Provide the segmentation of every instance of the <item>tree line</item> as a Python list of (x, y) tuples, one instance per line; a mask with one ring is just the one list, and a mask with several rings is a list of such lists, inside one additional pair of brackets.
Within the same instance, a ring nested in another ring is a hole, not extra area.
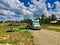
[[(41, 16), (41, 17), (35, 19), (35, 20), (39, 20), (40, 24), (50, 24), (52, 20), (53, 21), (57, 21), (58, 18), (57, 18), (55, 14), (49, 15), (51, 16), (45, 16), (44, 14), (42, 15)], [(25, 19), (20, 22), (23, 22), (28, 23), (32, 20), (30, 19)], [(58, 22), (59, 23), (60, 25), (60, 22)]]
[[(35, 20), (39, 20), (40, 24), (50, 24), (51, 21), (53, 21), (57, 20), (57, 18), (55, 14), (53, 14), (50, 16), (45, 16), (44, 14), (42, 15), (41, 16), (41, 17), (35, 19)], [(9, 20), (4, 22), (6, 23), (11, 22), (15, 23), (13, 22), (17, 23), (15, 22), (20, 23), (28, 23), (32, 20), (30, 19), (23, 19), (25, 20), (17, 21), (11, 21)], [(3, 21), (0, 21), (1, 24)]]
[(42, 18), (37, 18), (35, 19), (39, 19), (41, 25), (42, 24), (51, 24), (51, 21), (57, 21), (56, 25), (57, 24), (60, 24), (60, 20), (58, 22), (58, 19), (59, 19), (60, 19), (60, 18), (59, 18), (58, 18), (57, 18), (55, 14), (49, 15), (51, 16), (45, 16), (44, 14), (40, 17)]

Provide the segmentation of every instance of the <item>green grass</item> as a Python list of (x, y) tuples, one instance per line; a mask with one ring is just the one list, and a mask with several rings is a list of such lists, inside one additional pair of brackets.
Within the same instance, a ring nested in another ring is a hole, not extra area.
[(15, 31), (17, 32), (21, 32), (22, 30), (27, 31), (30, 29), (26, 28), (19, 28)]
[[(55, 23), (55, 25), (51, 24), (46, 24), (42, 25), (43, 30), (44, 29), (47, 29), (53, 31), (60, 32), (60, 28), (59, 30), (60, 26), (60, 25), (56, 25)], [(54, 27), (56, 28), (53, 28)]]

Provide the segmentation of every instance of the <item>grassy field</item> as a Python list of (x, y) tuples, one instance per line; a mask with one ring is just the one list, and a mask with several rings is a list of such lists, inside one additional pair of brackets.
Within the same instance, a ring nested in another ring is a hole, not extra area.
[(43, 30), (44, 29), (47, 29), (53, 31), (60, 32), (60, 25), (56, 25), (55, 23), (55, 25), (51, 24), (46, 24), (42, 25)]
[(10, 26), (7, 25), (11, 23), (3, 23), (1, 24), (0, 25), (0, 45), (34, 45), (33, 39), (33, 35), (32, 37), (30, 33), (27, 29), (27, 31), (24, 31), (16, 32), (18, 29), (23, 27), (24, 29), (26, 25), (21, 24), (18, 26), (14, 26), (14, 28), (15, 32), (7, 32), (7, 30), (8, 30)]

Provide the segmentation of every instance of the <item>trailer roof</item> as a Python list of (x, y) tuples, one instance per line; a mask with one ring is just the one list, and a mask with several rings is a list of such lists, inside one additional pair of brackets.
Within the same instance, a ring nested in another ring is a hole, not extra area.
[(34, 21), (40, 21), (38, 20), (31, 20)]

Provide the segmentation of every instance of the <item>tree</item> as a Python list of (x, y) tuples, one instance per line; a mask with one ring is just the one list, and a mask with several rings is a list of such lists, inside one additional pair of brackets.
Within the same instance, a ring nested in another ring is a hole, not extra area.
[(0, 29), (1, 27), (1, 23), (3, 23), (3, 21), (0, 21)]
[(46, 17), (45, 22), (45, 23), (49, 24), (51, 20), (50, 16), (48, 17)]
[(0, 23), (3, 23), (3, 21), (0, 21)]
[(53, 21), (57, 19), (56, 15), (54, 14), (52, 14), (51, 17), (51, 21)]
[(20, 22), (24, 23), (28, 23), (32, 20), (28, 18), (28, 19), (21, 20)]
[(32, 20), (30, 19), (26, 19), (25, 22), (28, 23)]
[(44, 13), (41, 17), (41, 23), (44, 24), (45, 22), (45, 17)]

